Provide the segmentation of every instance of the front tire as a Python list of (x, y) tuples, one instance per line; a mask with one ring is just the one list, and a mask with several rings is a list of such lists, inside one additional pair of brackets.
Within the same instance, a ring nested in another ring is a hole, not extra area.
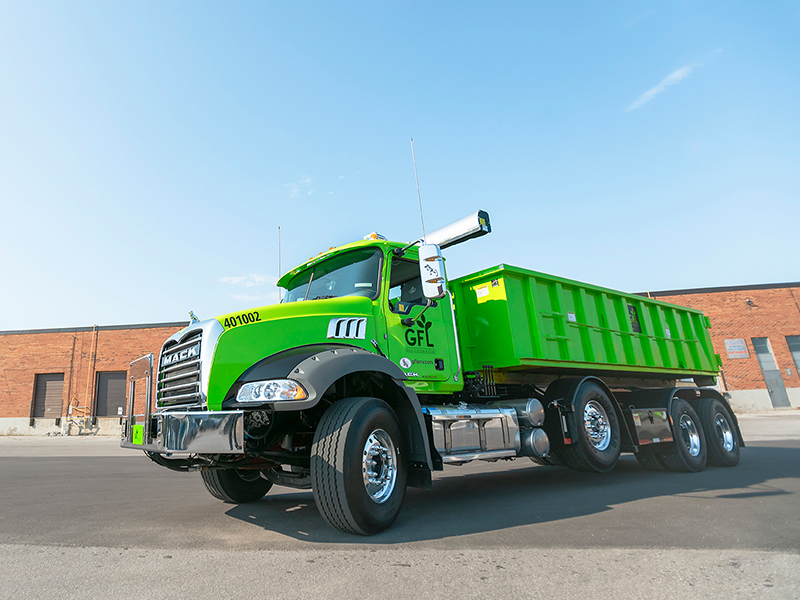
[(400, 429), (394, 412), (384, 401), (374, 398), (349, 398), (335, 403), (323, 414), (314, 437), (311, 454), (311, 480), (316, 504), (323, 518), (332, 526), (343, 531), (364, 535), (372, 535), (383, 531), (392, 525), (399, 514), (404, 497), (406, 484), (406, 469)]
[(542, 457), (531, 456), (530, 458), (533, 462), (543, 466), (562, 466), (562, 463), (558, 460), (554, 454), (551, 453), (546, 456)]
[(254, 502), (265, 496), (272, 486), (272, 483), (260, 477), (259, 471), (240, 471), (236, 469), (208, 469), (201, 472), (201, 476), (206, 488), (211, 495), (225, 502), (236, 504)]

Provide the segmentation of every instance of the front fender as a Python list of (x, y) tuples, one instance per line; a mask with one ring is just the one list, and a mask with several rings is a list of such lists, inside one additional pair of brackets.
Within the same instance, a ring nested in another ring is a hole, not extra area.
[(352, 373), (372, 371), (386, 374), (403, 387), (402, 381), (407, 378), (399, 367), (385, 358), (357, 347), (340, 344), (316, 344), (296, 348), (275, 354), (260, 361), (249, 368), (241, 375), (225, 396), (226, 403), (234, 398), (243, 383), (272, 379), (291, 379), (301, 383), (308, 393), (308, 398), (297, 401), (274, 402), (274, 411), (281, 412), (307, 410), (314, 407), (331, 385), (344, 376)]
[(283, 412), (308, 410), (317, 405), (323, 395), (336, 381), (350, 374), (362, 372), (380, 373), (390, 378), (396, 386), (396, 392), (389, 397), (382, 399), (389, 403), (397, 415), (403, 430), (407, 436), (411, 450), (409, 458), (412, 469), (416, 464), (429, 472), (433, 468), (427, 431), (418, 398), (414, 390), (403, 383), (407, 377), (398, 366), (382, 356), (357, 347), (340, 344), (316, 344), (288, 350), (263, 359), (245, 371), (226, 395), (226, 406), (239, 406), (228, 402), (235, 400), (236, 393), (243, 383), (255, 381), (286, 378), (297, 381), (307, 390), (308, 398), (298, 401), (285, 401), (272, 404), (276, 412)]

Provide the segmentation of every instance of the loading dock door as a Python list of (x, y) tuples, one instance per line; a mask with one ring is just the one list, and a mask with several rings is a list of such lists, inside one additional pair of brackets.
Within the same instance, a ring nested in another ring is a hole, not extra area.
[(35, 377), (35, 382), (34, 403), (32, 417), (37, 418), (57, 419), (62, 416), (64, 373), (56, 374), (37, 374)]
[(124, 414), (126, 403), (126, 389), (127, 375), (125, 371), (119, 372), (99, 372), (97, 375), (97, 392), (95, 416), (102, 417), (115, 417)]
[(766, 383), (773, 407), (791, 407), (782, 376), (773, 354), (768, 338), (752, 338), (752, 342)]

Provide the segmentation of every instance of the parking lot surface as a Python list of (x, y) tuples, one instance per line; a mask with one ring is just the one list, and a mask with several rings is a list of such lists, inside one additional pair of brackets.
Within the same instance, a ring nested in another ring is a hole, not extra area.
[(367, 539), (331, 529), (317, 513), (312, 492), (276, 487), (260, 502), (238, 506), (222, 503), (207, 494), (197, 473), (179, 474), (155, 465), (139, 452), (120, 449), (115, 438), (0, 438), (0, 598), (127, 598), (140, 594), (203, 598), (411, 597), (420, 596), (476, 598), (502, 596), (573, 598), (611, 594), (619, 598), (712, 596), (798, 598), (800, 590), (800, 410), (765, 414), (739, 417), (747, 445), (736, 469), (710, 468), (698, 474), (656, 473), (643, 470), (631, 455), (624, 455), (616, 469), (607, 475), (578, 473), (562, 468), (537, 466), (525, 459), (451, 467), (435, 476), (433, 492), (409, 489), (403, 511), (392, 530)]

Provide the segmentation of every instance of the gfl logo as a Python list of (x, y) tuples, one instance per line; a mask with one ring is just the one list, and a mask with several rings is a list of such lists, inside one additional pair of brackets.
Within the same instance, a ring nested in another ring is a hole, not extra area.
[(406, 343), (410, 346), (428, 347), (433, 349), (434, 345), (430, 341), (430, 330), (433, 324), (432, 322), (428, 322), (423, 313), (415, 322), (414, 326), (405, 331), (405, 337)]

